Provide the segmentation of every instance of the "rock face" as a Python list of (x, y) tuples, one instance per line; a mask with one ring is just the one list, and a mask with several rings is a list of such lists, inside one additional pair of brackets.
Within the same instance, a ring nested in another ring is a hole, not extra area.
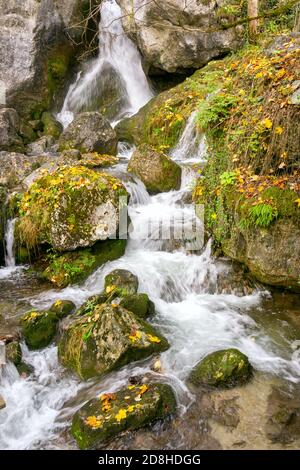
[[(1, 104), (7, 104), (13, 107), (20, 113), (21, 117), (25, 116), (34, 119), (39, 119), (43, 110), (49, 109), (53, 97), (63, 83), (76, 51), (66, 32), (69, 27), (83, 19), (84, 13), (89, 6), (89, 2), (76, 0), (22, 0), (24, 1), (14, 0), (8, 2), (1, 0), (0, 5), (0, 24), (1, 28), (0, 49), (0, 82)], [(69, 32), (72, 36), (83, 33), (74, 28)]]
[(107, 120), (98, 112), (87, 112), (77, 115), (75, 119), (65, 130), (61, 135), (59, 140), (60, 150), (77, 149), (81, 151), (82, 153), (93, 152), (115, 155), (117, 150), (117, 137), (115, 132), (112, 128)]
[(132, 361), (136, 361), (165, 350), (169, 347), (167, 340), (162, 336), (149, 324), (145, 322), (132, 313), (115, 304), (109, 305), (108, 304), (97, 305), (90, 313), (84, 315), (70, 324), (64, 332), (59, 344), (59, 358), (63, 365), (76, 371), (81, 378), (86, 380), (92, 377), (99, 376), (121, 367)]
[(243, 384), (250, 379), (252, 372), (252, 367), (247, 357), (242, 353), (236, 349), (229, 349), (227, 350), (221, 350), (208, 355), (195, 367), (190, 376), (190, 382), (195, 385), (206, 385), (216, 387), (222, 387), (229, 388), (239, 384)]
[(169, 385), (159, 384), (139, 385), (131, 385), (114, 393), (104, 394), (86, 403), (73, 417), (71, 432), (77, 443), (80, 449), (91, 449), (116, 436), (125, 431), (133, 431), (150, 424), (169, 415), (174, 413), (176, 409), (176, 400), (173, 391)]
[(46, 161), (46, 157), (36, 156), (38, 157), (30, 157), (21, 153), (1, 151), (0, 154), (0, 163), (1, 167), (0, 180), (0, 185), (5, 186), (11, 189), (22, 184), (23, 179), (32, 173), (35, 168), (40, 166)]
[(100, 240), (105, 240), (111, 237), (116, 237), (119, 221), (119, 196), (127, 197), (127, 193), (121, 182), (108, 174), (96, 172), (84, 167), (62, 167), (49, 174), (48, 172), (34, 183), (24, 195), (20, 205), (20, 213), (21, 217), (17, 228), (17, 232), (20, 243), (32, 247), (38, 244), (48, 243), (58, 252), (71, 251), (81, 247), (90, 247)]
[(128, 165), (128, 171), (138, 176), (145, 185), (150, 194), (154, 194), (162, 192), (166, 192), (172, 190), (179, 190), (181, 183), (181, 168), (167, 156), (159, 152), (144, 144), (135, 151)]
[(20, 130), (20, 124), (19, 117), (17, 113), (14, 109), (10, 108), (2, 108), (0, 111), (0, 150), (11, 150), (16, 151), (23, 150), (23, 142), (19, 134)]
[[(214, 58), (219, 57), (237, 48), (241, 43), (241, 31), (238, 27), (227, 30), (222, 30), (222, 25), (233, 22), (234, 16), (230, 16), (226, 11), (227, 0), (216, 1), (192, 0), (187, 2), (183, 0), (168, 0), (157, 2), (152, 2), (136, 0), (116, 0), (122, 9), (123, 17), (123, 23), (125, 30), (136, 43), (147, 63), (150, 67), (150, 73), (156, 73), (160, 71), (171, 73), (200, 68)], [(131, 15), (133, 10), (135, 14)]]

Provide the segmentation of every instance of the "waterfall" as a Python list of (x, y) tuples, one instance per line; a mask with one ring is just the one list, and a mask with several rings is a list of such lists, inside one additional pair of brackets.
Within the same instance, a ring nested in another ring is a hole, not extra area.
[(133, 115), (152, 98), (153, 94), (142, 67), (141, 56), (135, 44), (125, 35), (121, 21), (122, 13), (115, 0), (104, 0), (101, 7), (101, 20), (99, 26), (99, 57), (89, 63), (85, 72), (79, 72), (75, 82), (70, 87), (65, 99), (61, 112), (56, 116), (65, 128), (71, 123), (76, 113), (88, 110), (101, 110), (113, 124), (123, 117)]
[(186, 126), (178, 143), (170, 155), (176, 160), (183, 160), (187, 163), (198, 163), (206, 161), (206, 139), (204, 134), (199, 134), (196, 123), (196, 117), (197, 111), (194, 111), (189, 118)]
[(16, 265), (14, 253), (14, 231), (15, 227), (16, 219), (12, 219), (8, 221), (6, 229), (5, 238), (5, 264), (7, 268), (14, 268)]

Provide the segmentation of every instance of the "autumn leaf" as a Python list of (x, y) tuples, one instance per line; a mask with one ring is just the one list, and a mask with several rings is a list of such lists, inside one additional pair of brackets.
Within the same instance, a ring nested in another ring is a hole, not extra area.
[(115, 290), (116, 286), (114, 285), (110, 285), (106, 287), (106, 293), (109, 294), (114, 290)]
[(275, 129), (275, 134), (280, 135), (282, 134), (284, 129), (280, 126), (277, 126)]
[(264, 118), (266, 119), (262, 120), (262, 125), (267, 129), (271, 129), (273, 125), (272, 121), (268, 118)]
[(139, 387), (140, 391), (141, 396), (142, 395), (146, 393), (149, 389), (149, 388), (148, 386), (144, 384), (145, 385), (143, 385)]
[(98, 429), (100, 428), (102, 424), (102, 420), (100, 419), (95, 416), (89, 416), (85, 421), (86, 424), (94, 429)]
[(136, 388), (136, 386), (134, 385), (130, 385), (129, 387), (128, 385), (128, 390), (132, 390)]
[(161, 343), (161, 340), (157, 337), (150, 334), (147, 335), (147, 336), (149, 340), (153, 343)]
[(297, 203), (298, 207), (300, 207), (300, 198), (297, 199), (293, 202)]
[(129, 338), (132, 343), (134, 343), (140, 339), (142, 338), (142, 333), (140, 331), (136, 331), (130, 334), (132, 335), (129, 335)]
[(130, 405), (127, 409), (127, 412), (130, 413), (134, 411), (135, 410), (135, 406), (134, 405)]
[(127, 410), (125, 409), (120, 409), (116, 416), (115, 417), (116, 421), (119, 422), (125, 419), (126, 419), (127, 415)]

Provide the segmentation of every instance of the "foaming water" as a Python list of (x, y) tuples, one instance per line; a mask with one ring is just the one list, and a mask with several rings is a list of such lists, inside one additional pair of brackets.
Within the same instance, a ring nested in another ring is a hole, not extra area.
[(125, 35), (122, 25), (122, 15), (121, 10), (115, 0), (103, 0), (101, 8), (101, 20), (99, 26), (99, 54), (97, 59), (91, 61), (85, 73), (78, 74), (76, 81), (70, 86), (61, 111), (57, 116), (58, 120), (66, 127), (72, 122), (75, 114), (85, 109), (97, 110), (95, 103), (101, 97), (97, 96), (100, 87), (100, 95), (107, 93), (107, 89), (114, 84), (112, 93), (119, 95), (119, 102), (116, 106), (115, 112), (109, 117), (114, 124), (123, 117), (134, 114), (154, 96), (149, 85), (142, 66), (140, 53), (134, 43)]
[(196, 110), (189, 118), (186, 126), (176, 147), (172, 150), (171, 155), (175, 160), (183, 161), (186, 163), (201, 163), (206, 161), (207, 145), (205, 135), (200, 133), (197, 127), (196, 118)]

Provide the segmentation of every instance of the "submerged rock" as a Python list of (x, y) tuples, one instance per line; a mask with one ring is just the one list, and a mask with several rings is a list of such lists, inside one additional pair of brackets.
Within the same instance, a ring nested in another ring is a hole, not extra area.
[(39, 312), (35, 311), (31, 311), (23, 316), (21, 319), (22, 332), (26, 343), (29, 348), (33, 350), (44, 348), (50, 344), (56, 335), (59, 318), (56, 313), (49, 311), (45, 311)]
[(58, 349), (59, 358), (63, 365), (76, 371), (81, 378), (86, 380), (92, 377), (99, 376), (121, 367), (133, 361), (145, 358), (153, 354), (168, 349), (169, 345), (167, 340), (150, 325), (132, 313), (116, 304), (109, 305), (103, 304), (95, 307), (91, 312), (77, 319), (68, 326), (61, 338)]
[(228, 349), (226, 350), (220, 350), (206, 356), (193, 370), (190, 376), (189, 381), (194, 385), (206, 385), (216, 387), (221, 387), (230, 388), (248, 381), (252, 374), (252, 367), (246, 355), (245, 355), (236, 349)]
[(110, 124), (99, 112), (86, 112), (78, 115), (74, 120), (64, 131), (61, 135), (59, 141), (59, 147), (61, 151), (76, 148), (82, 153), (94, 152), (115, 155), (117, 151), (117, 138), (116, 133), (110, 125)]
[(156, 421), (164, 418), (174, 413), (176, 409), (176, 400), (172, 389), (169, 385), (156, 383), (158, 384), (140, 385), (141, 386), (131, 385), (114, 393), (108, 393), (89, 401), (73, 417), (71, 432), (77, 443), (80, 449), (88, 449), (93, 448), (114, 437), (125, 431), (132, 431), (151, 424)]
[(116, 237), (119, 223), (119, 197), (123, 196), (127, 199), (127, 193), (121, 181), (108, 174), (97, 172), (80, 166), (78, 167), (60, 167), (52, 173), (47, 172), (32, 184), (21, 200), (20, 209), (21, 216), (17, 228), (17, 234), (21, 245), (26, 245), (30, 248), (40, 244), (47, 243), (59, 252), (70, 251), (84, 247), (91, 247), (98, 241)]
[(133, 274), (129, 271), (122, 269), (118, 269), (113, 271), (105, 277), (105, 290), (108, 294), (116, 290), (123, 296), (136, 293), (138, 289), (138, 278)]
[(20, 344), (18, 341), (12, 341), (6, 345), (6, 360), (11, 362), (16, 366), (17, 366), (21, 363), (22, 359), (22, 352)]
[(152, 194), (180, 189), (181, 181), (181, 167), (173, 161), (167, 156), (153, 149), (145, 144), (143, 144), (135, 151), (128, 165), (128, 171), (138, 176), (145, 185), (149, 193)]

